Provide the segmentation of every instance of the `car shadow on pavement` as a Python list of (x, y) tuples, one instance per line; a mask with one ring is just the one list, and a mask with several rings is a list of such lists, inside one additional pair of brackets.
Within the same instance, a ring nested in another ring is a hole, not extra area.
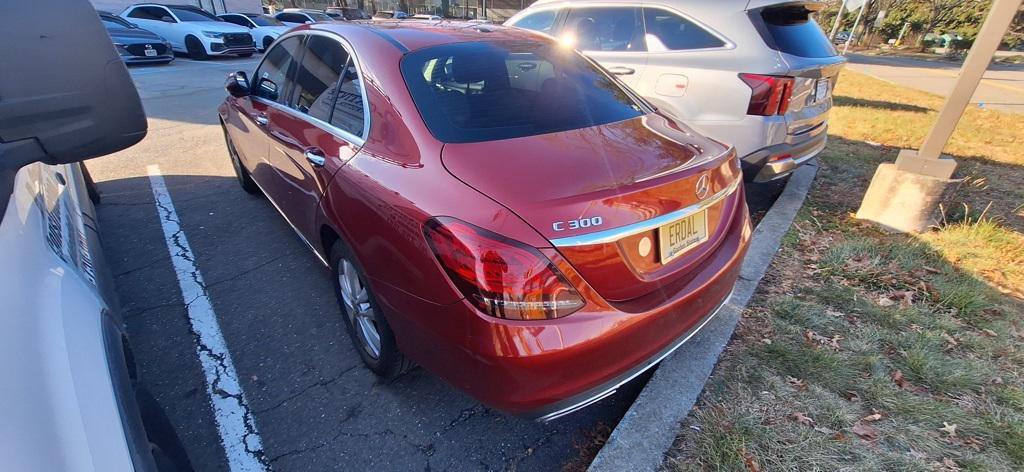
[[(362, 366), (345, 330), (327, 270), (296, 235), (266, 199), (243, 193), (234, 177), (167, 174), (164, 179), (235, 366), (262, 441), (264, 457), (277, 470), (400, 469), (557, 469), (581, 455), (592, 430), (616, 425), (643, 385), (635, 380), (617, 394), (576, 414), (545, 424), (508, 416), (483, 406), (422, 368), (387, 384)], [(143, 385), (161, 405), (197, 470), (227, 470), (186, 308), (168, 252), (148, 177), (134, 177), (97, 182), (102, 201), (98, 208), (104, 251), (112, 268)]]
[(838, 95), (833, 97), (834, 106), (867, 107), (881, 110), (914, 112), (921, 113), (926, 113), (933, 110), (927, 107), (886, 101), (857, 98)]

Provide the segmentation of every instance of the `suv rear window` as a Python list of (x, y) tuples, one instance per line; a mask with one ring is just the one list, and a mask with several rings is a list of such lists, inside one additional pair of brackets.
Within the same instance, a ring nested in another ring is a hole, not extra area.
[(401, 70), (416, 105), (427, 126), (436, 138), (446, 143), (467, 143), (524, 137), (595, 126), (634, 118), (646, 113), (646, 108), (590, 62), (572, 50), (558, 45), (532, 41), (459, 42), (427, 48), (406, 55), (401, 61)]
[(760, 15), (763, 20), (768, 37), (766, 39), (772, 48), (784, 53), (796, 56), (812, 58), (818, 58), (836, 56), (837, 52), (820, 27), (810, 15), (814, 12), (802, 6), (783, 6), (767, 8), (761, 11)]

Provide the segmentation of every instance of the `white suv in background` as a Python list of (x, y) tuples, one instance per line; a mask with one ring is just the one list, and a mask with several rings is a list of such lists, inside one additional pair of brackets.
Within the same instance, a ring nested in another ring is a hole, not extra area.
[(640, 2), (593, 0), (539, 0), (507, 21), (506, 25), (542, 32), (569, 43), (601, 65), (656, 106), (718, 140), (735, 146), (743, 161), (745, 177), (750, 181), (766, 181), (784, 176), (819, 153), (825, 145), (832, 90), (844, 61), (811, 16), (824, 4), (808, 1), (752, 0), (741, 2), (685, 0), (656, 0)]
[(330, 21), (336, 20), (322, 11), (316, 10), (292, 8), (287, 8), (275, 15), (275, 18), (282, 22), (287, 26), (292, 27), (310, 23)]
[(175, 52), (187, 52), (192, 59), (203, 60), (209, 56), (235, 55), (247, 58), (256, 52), (255, 44), (248, 28), (226, 22), (204, 10), (196, 7), (183, 5), (166, 5), (151, 3), (144, 3), (130, 6), (120, 13), (120, 16), (169, 40)]

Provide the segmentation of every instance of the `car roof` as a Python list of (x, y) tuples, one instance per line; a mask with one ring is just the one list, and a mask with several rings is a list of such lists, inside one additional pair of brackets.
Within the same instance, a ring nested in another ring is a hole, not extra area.
[(332, 31), (343, 36), (354, 29), (370, 30), (405, 52), (443, 44), (478, 41), (513, 40), (537, 40), (545, 36), (531, 31), (497, 25), (444, 20), (436, 22), (380, 21), (370, 23), (344, 23), (328, 24), (324, 23), (311, 25), (311, 29)]

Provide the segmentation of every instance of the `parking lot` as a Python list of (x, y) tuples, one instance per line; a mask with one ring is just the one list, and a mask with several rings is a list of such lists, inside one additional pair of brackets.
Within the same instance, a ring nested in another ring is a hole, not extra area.
[[(244, 193), (233, 176), (215, 110), (224, 96), (223, 81), (229, 71), (255, 69), (258, 57), (197, 62), (179, 57), (172, 65), (131, 69), (149, 119), (149, 135), (129, 150), (87, 162), (103, 201), (98, 207), (104, 248), (113, 270), (143, 384), (157, 398), (194, 467), (201, 470), (227, 470), (229, 461), (260, 462), (276, 470), (400, 469), (497, 470), (557, 470), (581, 456), (579, 449), (597, 432), (615, 426), (648, 376), (633, 381), (617, 394), (585, 410), (547, 424), (507, 416), (482, 406), (421, 368), (389, 384), (380, 381), (362, 365), (347, 336), (326, 269), (267, 200)], [(237, 410), (214, 408), (210, 396), (227, 393), (206, 387), (212, 380), (200, 361), (205, 355), (224, 365), (224, 354), (193, 326), (199, 301), (219, 332), (245, 399)], [(755, 214), (767, 206), (778, 184), (754, 189)], [(196, 281), (202, 294), (186, 300), (180, 278)], [(246, 431), (230, 431), (220, 419), (234, 415)], [(174, 204), (158, 206), (154, 191)], [(190, 250), (171, 256), (170, 246), (182, 246)]]

